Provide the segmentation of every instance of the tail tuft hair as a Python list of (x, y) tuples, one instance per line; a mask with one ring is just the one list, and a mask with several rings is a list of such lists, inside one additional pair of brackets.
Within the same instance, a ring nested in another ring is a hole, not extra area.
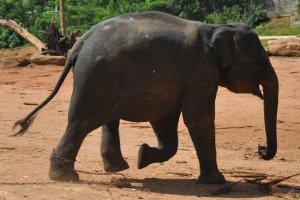
[(32, 124), (36, 116), (37, 115), (34, 115), (32, 116), (28, 119), (25, 118), (20, 120), (16, 121), (13, 127), (13, 131), (14, 130), (19, 126), (21, 127), (19, 131), (12, 135), (13, 137), (16, 136), (21, 136), (26, 133), (29, 128)]

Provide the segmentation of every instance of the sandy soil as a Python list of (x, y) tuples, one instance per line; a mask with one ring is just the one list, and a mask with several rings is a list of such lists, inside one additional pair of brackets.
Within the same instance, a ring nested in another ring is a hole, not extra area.
[[(48, 178), (49, 156), (64, 132), (66, 126), (68, 109), (72, 87), (72, 73), (70, 73), (57, 96), (41, 111), (27, 134), (22, 137), (9, 137), (12, 133), (12, 126), (15, 121), (23, 117), (49, 95), (63, 68), (54, 66), (31, 66), (0, 70), (0, 199), (151, 199), (194, 199), (198, 197), (205, 199), (225, 198), (230, 199), (300, 199), (300, 176), (293, 177), (274, 186), (271, 193), (267, 193), (257, 184), (249, 183), (249, 180), (268, 177), (261, 182), (267, 182), (281, 177), (300, 173), (300, 58), (294, 58), (272, 57), (271, 60), (280, 80), (280, 89), (278, 121), (278, 153), (272, 161), (264, 161), (259, 159), (257, 153), (257, 145), (265, 143), (263, 108), (263, 101), (252, 95), (234, 94), (223, 88), (219, 89), (216, 104), (216, 130), (218, 161), (219, 167), (228, 181), (227, 185), (195, 185), (199, 172), (199, 167), (195, 151), (186, 128), (181, 119), (179, 126), (179, 149), (176, 155), (167, 162), (159, 164), (153, 164), (139, 171), (136, 166), (139, 146), (143, 143), (155, 146), (156, 140), (149, 123), (135, 123), (122, 121), (121, 128), (121, 139), (122, 151), (131, 168), (119, 174), (105, 174), (99, 151), (101, 129), (95, 131), (88, 135), (82, 146), (77, 158), (76, 169), (80, 171), (81, 183), (65, 183), (53, 182)], [(29, 56), (35, 51), (31, 47), (20, 50), (0, 50), (0, 59), (5, 56)], [(218, 192), (227, 188), (228, 192)]]

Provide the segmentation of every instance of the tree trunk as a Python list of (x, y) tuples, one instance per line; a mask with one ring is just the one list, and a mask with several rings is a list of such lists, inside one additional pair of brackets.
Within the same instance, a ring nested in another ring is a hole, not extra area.
[(66, 28), (65, 13), (64, 0), (60, 0), (60, 18), (62, 33), (63, 36), (66, 36)]
[(0, 19), (0, 27), (7, 28), (11, 29), (16, 32), (22, 37), (30, 43), (41, 52), (43, 47), (44, 49), (46, 45), (42, 42), (36, 37), (30, 33), (25, 29), (23, 28), (18, 24), (15, 21), (11, 20)]

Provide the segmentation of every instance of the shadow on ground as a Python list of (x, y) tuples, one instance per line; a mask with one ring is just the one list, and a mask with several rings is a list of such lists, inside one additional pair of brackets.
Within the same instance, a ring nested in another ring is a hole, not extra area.
[[(221, 197), (232, 198), (254, 198), (266, 196), (271, 195), (261, 191), (260, 191), (257, 185), (244, 182), (237, 182), (239, 183), (228, 181), (226, 185), (234, 185), (227, 192), (222, 192), (225, 186), (225, 184), (216, 185), (200, 184), (196, 184), (196, 179), (164, 179), (152, 178), (148, 178), (143, 180), (135, 179), (130, 179), (128, 180), (131, 184), (133, 188), (141, 190), (163, 194), (177, 195), (184, 196), (206, 197), (210, 197), (214, 196), (217, 198)], [(140, 187), (135, 187), (135, 185), (143, 185)]]

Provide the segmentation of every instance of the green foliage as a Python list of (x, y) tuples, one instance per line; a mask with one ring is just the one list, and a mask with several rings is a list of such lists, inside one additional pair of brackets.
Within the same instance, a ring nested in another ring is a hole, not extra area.
[(72, 5), (69, 3), (66, 7), (66, 15), (68, 27), (67, 28), (67, 32), (71, 32), (75, 29), (81, 29), (81, 34), (85, 33), (88, 30), (94, 25), (104, 20), (126, 13), (147, 11), (154, 10), (168, 13), (179, 16), (183, 18), (198, 20), (202, 20), (197, 16), (199, 16), (200, 10), (199, 4), (197, 0), (186, 1), (184, 0), (129, 0), (125, 1), (119, 0), (112, 0), (92, 1), (84, 0), (87, 2), (78, 1), (74, 1)]
[(233, 22), (237, 22), (240, 21), (241, 17), (240, 11), (241, 13), (241, 9), (237, 4), (236, 6), (228, 7), (224, 6), (221, 12), (214, 12), (206, 17), (208, 23), (219, 24), (224, 24)]
[(0, 29), (0, 48), (14, 48), (25, 44), (25, 41), (17, 34), (13, 31), (9, 29)]
[[(65, 3), (65, 13), (67, 25), (67, 34), (76, 29), (80, 29), (82, 35), (94, 25), (102, 21), (119, 15), (125, 13), (147, 11), (152, 10), (164, 12), (188, 19), (221, 24), (233, 22), (246, 22), (252, 26), (256, 25), (261, 19), (266, 17), (262, 7), (253, 5), (246, 0), (162, 0), (74, 0), (67, 0)], [(7, 18), (15, 20), (30, 32), (41, 39), (40, 30), (49, 31), (49, 26), (52, 16), (56, 18), (57, 27), (60, 27), (59, 10), (59, 0), (24, 0), (20, 1), (8, 0), (0, 0), (0, 18)], [(9, 47), (15, 45), (6, 45), (7, 31), (0, 30), (1, 37), (0, 40), (0, 47)], [(9, 41), (14, 44), (18, 44), (19, 36)]]
[(260, 6), (251, 5), (247, 7), (242, 8), (240, 5), (235, 5), (231, 7), (228, 7), (224, 6), (221, 10), (217, 12), (214, 12), (206, 17), (208, 23), (221, 24), (223, 24), (235, 22), (242, 22), (246, 23), (250, 26), (253, 27), (257, 25), (259, 21), (267, 18), (265, 10)]
[(254, 29), (257, 34), (261, 36), (272, 36), (291, 35), (298, 35), (300, 32), (300, 27), (295, 27), (290, 25), (291, 22), (289, 17), (282, 17), (284, 18), (279, 18), (273, 19), (266, 23), (263, 23), (258, 26)]

